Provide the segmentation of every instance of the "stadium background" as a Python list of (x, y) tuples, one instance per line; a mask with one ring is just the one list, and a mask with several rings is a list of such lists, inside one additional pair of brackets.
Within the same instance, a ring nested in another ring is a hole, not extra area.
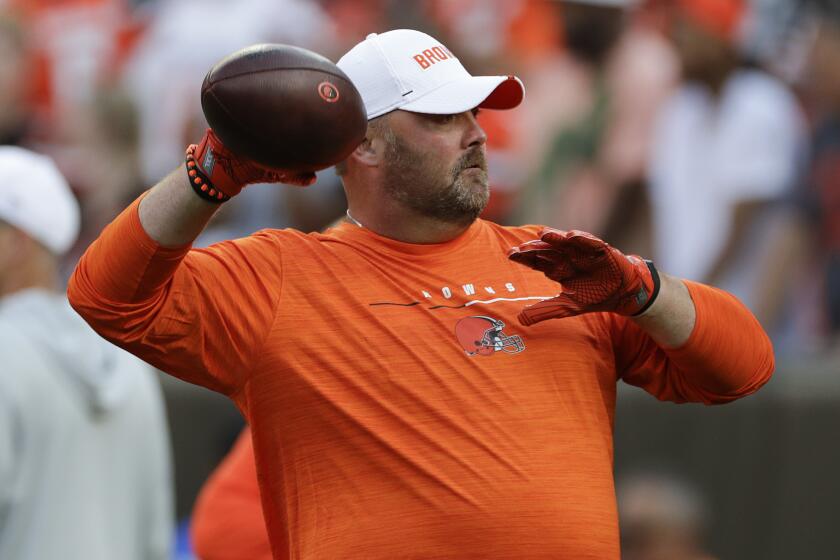
[[(594, 43), (585, 60), (569, 46), (569, 8), (547, 0), (435, 0), (408, 2), (381, 0), (0, 0), (0, 142), (25, 146), (53, 155), (83, 204), (84, 235), (64, 266), (68, 275), (84, 247), (136, 195), (179, 164), (184, 145), (198, 138), (203, 127), (197, 92), (205, 71), (218, 59), (239, 47), (258, 42), (287, 42), (317, 50), (334, 60), (369, 31), (405, 27), (428, 31), (449, 46), (473, 73), (516, 73), (525, 79), (526, 106), (504, 114), (482, 114), (491, 138), (489, 148), (493, 194), (487, 216), (503, 222), (543, 222), (557, 227), (590, 229), (625, 251), (656, 255), (645, 185), (653, 120), (659, 106), (679, 81), (675, 54), (668, 40), (667, 0), (643, 2), (622, 18), (602, 13), (580, 24)], [(781, 78), (797, 97), (804, 121), (801, 173), (779, 202), (791, 224), (791, 246), (779, 251), (778, 271), (788, 280), (776, 295), (780, 308), (756, 310), (776, 343), (778, 364), (774, 380), (757, 396), (722, 408), (661, 404), (635, 389), (622, 386), (616, 422), (616, 475), (620, 482), (641, 474), (675, 476), (705, 515), (707, 548), (714, 557), (746, 559), (832, 558), (836, 556), (840, 461), (840, 347), (829, 307), (840, 296), (837, 278), (826, 273), (827, 263), (837, 262), (840, 185), (840, 155), (817, 160), (819, 131), (840, 114), (840, 74), (825, 76), (815, 70), (817, 56), (840, 61), (840, 10), (833, 1), (754, 0), (736, 39), (746, 61)], [(200, 485), (236, 437), (242, 424), (234, 408), (218, 396), (163, 376), (174, 450), (178, 519), (185, 523)], [(227, 206), (200, 240), (201, 245), (268, 227), (321, 228), (340, 216), (345, 204), (336, 176), (324, 171), (316, 186), (307, 190), (259, 186)], [(629, 33), (645, 38), (626, 50), (620, 64), (597, 50)], [(617, 136), (614, 160), (598, 152), (604, 148), (591, 132), (612, 129), (632, 131)], [(590, 114), (604, 121), (569, 136), (561, 133), (573, 115)], [(607, 186), (600, 179), (616, 160), (621, 179)], [(746, 252), (765, 252), (767, 240), (752, 238)], [(548, 168), (546, 158), (557, 160), (561, 152), (564, 169)], [(553, 175), (546, 187), (533, 187), (546, 172)], [(565, 150), (562, 138), (589, 149)], [(623, 130), (622, 114), (640, 117)], [(612, 103), (602, 113), (596, 110), (606, 98)], [(190, 558), (184, 548), (173, 556)]]

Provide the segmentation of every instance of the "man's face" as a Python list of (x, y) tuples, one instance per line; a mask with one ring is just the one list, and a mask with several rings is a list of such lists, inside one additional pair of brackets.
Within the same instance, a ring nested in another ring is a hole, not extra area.
[(442, 222), (466, 225), (473, 222), (485, 207), (489, 199), (489, 187), (485, 149), (486, 135), (476, 121), (477, 110), (451, 115), (430, 115), (398, 111), (391, 114), (382, 128), (381, 135), (385, 145), (385, 156), (383, 166), (383, 179), (385, 190), (393, 199), (422, 216), (436, 219)]

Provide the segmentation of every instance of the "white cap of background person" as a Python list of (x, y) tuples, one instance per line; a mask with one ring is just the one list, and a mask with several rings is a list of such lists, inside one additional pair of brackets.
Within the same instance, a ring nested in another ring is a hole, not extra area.
[(378, 34), (370, 34), (342, 57), (337, 64), (349, 77), (360, 93), (370, 119), (397, 109), (413, 112), (432, 114), (456, 114), (480, 107), (490, 109), (511, 109), (520, 104), (524, 95), (524, 86), (519, 78), (512, 76), (471, 76), (452, 53), (436, 39), (419, 31), (400, 29)]
[(78, 236), (80, 228), (80, 211), (78, 203), (67, 182), (59, 171), (51, 158), (15, 146), (0, 146), (0, 220), (24, 232), (56, 255), (61, 255), (71, 248)]

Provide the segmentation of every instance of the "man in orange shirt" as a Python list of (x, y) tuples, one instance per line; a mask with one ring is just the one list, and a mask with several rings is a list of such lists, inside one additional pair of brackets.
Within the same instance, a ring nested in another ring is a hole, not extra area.
[[(524, 89), (515, 77), (471, 77), (454, 56), (422, 68), (413, 55), (442, 46), (430, 36), (415, 31), (399, 30), (367, 37), (338, 61), (362, 94), (370, 121), (367, 137), (339, 167), (347, 194), (350, 220), (322, 234), (270, 230), (198, 250), (189, 246), (219, 207), (194, 191), (184, 169), (176, 170), (124, 211), (89, 248), (75, 271), (68, 290), (72, 304), (100, 334), (173, 375), (226, 394), (237, 404), (251, 426), (262, 506), (275, 559), (349, 558), (532, 558), (619, 559), (618, 529), (612, 468), (612, 428), (618, 379), (639, 386), (662, 400), (724, 403), (752, 393), (769, 379), (774, 366), (771, 344), (753, 316), (728, 293), (658, 273), (651, 264), (624, 254), (588, 234), (529, 227), (504, 227), (477, 218), (488, 197), (484, 133), (474, 117), (478, 107), (506, 109), (520, 103)], [(266, 170), (228, 151), (210, 131), (192, 151), (200, 163), (209, 150), (220, 165), (200, 170), (217, 190), (233, 197), (245, 184), (270, 178), (307, 185), (313, 178)]]

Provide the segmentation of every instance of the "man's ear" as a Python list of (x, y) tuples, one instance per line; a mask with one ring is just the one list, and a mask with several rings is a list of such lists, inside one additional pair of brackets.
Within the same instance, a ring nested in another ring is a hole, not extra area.
[(385, 144), (380, 138), (376, 138), (366, 137), (355, 149), (351, 156), (364, 165), (371, 167), (378, 167), (384, 158)]

